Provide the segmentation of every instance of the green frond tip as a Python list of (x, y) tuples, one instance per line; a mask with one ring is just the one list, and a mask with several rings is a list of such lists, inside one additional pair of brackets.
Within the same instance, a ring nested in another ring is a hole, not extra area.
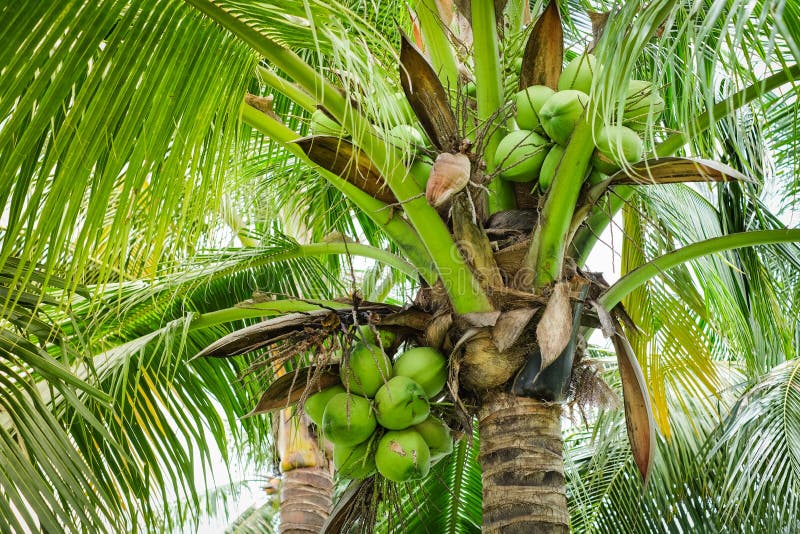
[[(767, 93), (787, 83), (800, 78), (800, 64), (796, 64), (786, 69), (749, 86), (714, 105), (711, 109), (700, 114), (696, 117), (691, 131), (695, 135), (709, 128), (712, 124), (712, 119), (717, 122), (748, 104), (762, 97)], [(656, 155), (661, 156), (667, 156), (674, 153), (689, 140), (689, 132), (678, 132), (673, 134), (656, 146)]]
[(787, 242), (800, 242), (800, 229), (782, 229), (778, 230), (768, 230), (737, 233), (698, 242), (658, 257), (632, 271), (620, 279), (605, 292), (601, 296), (598, 300), (606, 309), (610, 310), (631, 292), (640, 287), (652, 278), (673, 267), (703, 256), (727, 250), (746, 247)]

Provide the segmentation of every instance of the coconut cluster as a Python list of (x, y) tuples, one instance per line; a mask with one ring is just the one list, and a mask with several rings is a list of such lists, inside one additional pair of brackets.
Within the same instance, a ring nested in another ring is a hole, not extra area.
[(351, 479), (363, 479), (377, 472), (389, 480), (399, 482), (426, 477), (432, 465), (452, 451), (453, 444), (450, 430), (445, 423), (430, 413), (430, 400), (441, 392), (447, 377), (446, 360), (442, 354), (430, 347), (416, 347), (403, 352), (393, 362), (380, 347), (391, 345), (390, 333), (381, 332), (380, 341), (365, 329), (361, 340), (353, 346), (348, 361), (342, 365), (340, 373), (341, 383), (310, 396), (305, 403), (305, 412), (334, 446), (334, 464), (340, 475)]
[[(519, 129), (511, 132), (500, 141), (495, 152), (495, 159), (503, 179), (518, 182), (531, 182), (537, 179), (540, 190), (544, 193), (549, 188), (561, 162), (568, 140), (588, 105), (592, 80), (599, 67), (593, 54), (585, 53), (570, 61), (561, 73), (556, 91), (544, 85), (534, 85), (516, 93), (512, 100), (516, 111), (515, 120)], [(641, 160), (644, 144), (635, 130), (643, 128), (650, 113), (657, 114), (664, 110), (664, 101), (649, 81), (631, 80), (627, 89), (622, 124), (605, 126), (596, 133), (590, 180), (601, 181), (609, 174), (626, 165)]]

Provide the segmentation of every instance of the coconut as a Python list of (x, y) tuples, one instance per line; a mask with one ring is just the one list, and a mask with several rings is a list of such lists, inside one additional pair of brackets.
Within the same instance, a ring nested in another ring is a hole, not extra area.
[[(395, 333), (388, 330), (378, 328), (368, 325), (361, 325), (359, 328), (359, 337), (361, 341), (369, 344), (381, 346), (384, 349), (388, 349), (393, 343), (396, 337)], [(379, 344), (375, 333), (377, 331), (380, 337), (380, 342)]]
[(477, 94), (477, 87), (475, 83), (476, 82), (470, 81), (464, 85), (464, 89), (463, 90), (466, 95), (471, 98), (475, 98)]
[(595, 143), (597, 150), (593, 156), (592, 163), (596, 169), (606, 174), (610, 174), (626, 162), (631, 163), (641, 160), (643, 149), (642, 141), (634, 131), (624, 126), (611, 125), (603, 127), (597, 137)]
[(404, 429), (423, 421), (429, 416), (430, 408), (424, 389), (417, 382), (405, 376), (396, 376), (379, 389), (375, 396), (375, 411), (378, 422), (386, 428), (394, 430)]
[(317, 426), (321, 426), (325, 407), (331, 398), (336, 395), (341, 393), (345, 393), (344, 387), (337, 384), (312, 395), (307, 398), (304, 404), (304, 411), (308, 416)]
[(554, 145), (553, 146), (548, 153), (542, 165), (539, 176), (539, 186), (541, 191), (544, 192), (549, 188), (556, 173), (559, 163), (560, 163), (565, 150), (561, 145)]
[(313, 135), (322, 135), (338, 137), (342, 137), (346, 134), (344, 128), (322, 111), (322, 110), (318, 109), (311, 114), (311, 121), (310, 130)]
[(655, 117), (665, 110), (665, 103), (658, 90), (654, 88), (651, 82), (639, 80), (631, 80), (627, 90), (623, 116), (623, 123), (630, 123), (643, 124), (647, 122), (648, 115), (652, 112)]
[(379, 388), (392, 377), (391, 361), (379, 347), (370, 343), (358, 342), (353, 347), (348, 362), (340, 367), (340, 377), (345, 388), (354, 393), (372, 398)]
[(333, 448), (333, 456), (335, 468), (340, 475), (346, 478), (361, 480), (371, 475), (376, 471), (374, 449), (377, 444), (375, 438), (371, 438), (354, 446), (335, 444)]
[(578, 56), (568, 63), (561, 74), (558, 83), (558, 90), (561, 91), (572, 89), (581, 91), (587, 95), (590, 91), (593, 77), (596, 71), (596, 60), (594, 55), (586, 53)]
[(413, 479), (425, 478), (430, 470), (430, 451), (423, 437), (416, 430), (406, 429), (408, 430), (389, 431), (380, 440), (376, 450), (375, 461), (378, 472), (389, 480), (396, 482), (403, 482)]
[(589, 102), (588, 94), (578, 90), (564, 90), (553, 94), (542, 107), (539, 114), (542, 126), (549, 137), (558, 144), (566, 145), (575, 126), (583, 114), (585, 109)]
[(451, 453), (453, 448), (453, 441), (450, 429), (443, 421), (430, 414), (426, 420), (412, 427), (412, 429), (420, 433), (429, 448), (432, 463)]
[(378, 425), (369, 400), (361, 396), (344, 393), (339, 393), (330, 399), (324, 410), (321, 425), (324, 436), (330, 441), (336, 444), (353, 446), (366, 440), (373, 433)]
[(388, 131), (387, 138), (393, 145), (402, 146), (410, 145), (414, 147), (420, 147), (425, 145), (425, 140), (423, 135), (418, 128), (407, 124), (400, 124)]
[(393, 366), (393, 372), (395, 376), (404, 376), (412, 379), (424, 389), (427, 398), (431, 398), (441, 391), (447, 379), (447, 362), (445, 357), (438, 351), (430, 347), (415, 347), (399, 355)]
[(529, 182), (537, 178), (539, 170), (545, 158), (549, 144), (547, 140), (534, 132), (526, 130), (518, 130), (510, 133), (501, 140), (497, 147), (495, 155), (495, 163), (501, 170), (500, 176), (504, 179), (519, 182)]
[(555, 93), (552, 89), (546, 86), (540, 85), (534, 85), (520, 91), (514, 95), (514, 102), (517, 110), (516, 117), (516, 121), (519, 127), (525, 130), (535, 130), (540, 128), (539, 112), (544, 103)]

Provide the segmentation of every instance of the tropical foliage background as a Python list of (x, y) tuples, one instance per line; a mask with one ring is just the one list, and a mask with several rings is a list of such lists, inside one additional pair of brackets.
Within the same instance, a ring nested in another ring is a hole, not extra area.
[[(271, 375), (252, 371), (261, 355), (220, 359), (190, 359), (214, 340), (259, 318), (282, 312), (285, 298), (329, 299), (360, 290), (366, 299), (403, 303), (417, 282), (396, 269), (353, 259), (323, 239), (335, 231), (379, 248), (395, 249), (385, 234), (314, 170), (240, 119), (244, 93), (274, 95), (273, 111), (298, 136), (307, 132), (310, 110), (283, 96), (280, 78), (244, 41), (223, 30), (194, 7), (204, 2), (168, 0), (109, 0), (24, 3), (2, 0), (0, 4), (0, 292), (0, 521), (11, 530), (83, 531), (188, 529), (235, 502), (245, 479), (265, 482), (276, 469), (270, 418), (247, 417)], [(643, 493), (627, 443), (621, 410), (612, 401), (581, 412), (576, 406), (565, 434), (570, 510), (575, 531), (642, 532), (697, 528), (793, 531), (800, 527), (800, 246), (784, 243), (716, 254), (663, 273), (624, 301), (639, 331), (628, 333), (645, 373), (660, 430), (653, 477)], [(613, 102), (615, 76), (631, 71), (662, 86), (668, 110), (647, 132), (656, 141), (684, 131), (682, 153), (720, 160), (756, 179), (755, 183), (641, 188), (623, 202), (614, 249), (621, 273), (685, 244), (731, 232), (798, 225), (798, 61), (800, 53), (800, 2), (701, 1), (692, 3), (658, 0), (647, 3), (561, 2), (569, 49), (580, 52), (592, 37), (588, 11), (616, 11), (605, 31), (620, 43), (596, 94)], [(254, 28), (296, 52), (331, 77), (374, 90), (366, 101), (375, 115), (397, 113), (388, 98), (397, 87), (397, 24), (412, 32), (409, 10), (432, 2), (221, 0), (215, 3), (242, 15)], [(389, 501), (379, 529), (477, 532), (481, 519), (477, 441), (461, 443), (426, 481), (403, 488)], [(243, 532), (275, 524), (270, 502), (231, 525)], [(601, 342), (590, 350), (598, 372), (616, 388), (615, 360)], [(747, 87), (750, 104), (734, 112), (721, 101)]]

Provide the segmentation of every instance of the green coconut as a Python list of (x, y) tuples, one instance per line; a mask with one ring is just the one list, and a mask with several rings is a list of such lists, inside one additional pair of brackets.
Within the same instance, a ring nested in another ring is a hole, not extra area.
[[(394, 343), (396, 336), (394, 332), (368, 325), (361, 325), (359, 328), (359, 335), (361, 341), (369, 344), (382, 346), (382, 348), (387, 349)], [(376, 330), (380, 337), (380, 345), (378, 342), (376, 335)]]
[(304, 411), (308, 416), (317, 426), (321, 426), (325, 407), (332, 397), (341, 393), (345, 393), (345, 388), (337, 384), (312, 395), (307, 398), (304, 405)]
[(572, 89), (581, 91), (587, 95), (590, 91), (593, 77), (596, 71), (596, 60), (594, 55), (586, 53), (578, 56), (568, 63), (561, 73), (558, 83), (558, 90), (561, 91)]
[(426, 419), (430, 412), (430, 407), (423, 387), (409, 377), (403, 376), (396, 376), (379, 389), (375, 396), (375, 410), (377, 421), (386, 428), (393, 430), (399, 430), (420, 423)]
[(631, 80), (627, 89), (623, 117), (623, 123), (633, 123), (642, 124), (646, 123), (648, 116), (651, 112), (656, 116), (665, 110), (665, 103), (658, 91), (649, 81), (635, 80)]
[(405, 146), (410, 145), (414, 147), (420, 147), (425, 145), (425, 138), (418, 128), (408, 124), (400, 124), (390, 129), (387, 134), (387, 139), (393, 144), (399, 146)]
[(313, 135), (322, 135), (338, 137), (342, 137), (346, 134), (344, 128), (322, 111), (322, 110), (318, 109), (311, 114), (311, 121), (310, 130)]
[(592, 163), (596, 169), (606, 174), (610, 174), (626, 163), (633, 163), (641, 160), (643, 149), (643, 144), (636, 132), (625, 126), (612, 125), (603, 127), (595, 140), (595, 144), (597, 149), (592, 159)]
[(514, 95), (514, 101), (516, 108), (516, 122), (519, 127), (524, 130), (536, 130), (540, 127), (539, 112), (544, 104), (554, 93), (552, 89), (546, 86), (540, 85), (534, 85), (520, 91)]
[(327, 404), (323, 413), (321, 428), (325, 437), (334, 444), (353, 446), (368, 439), (377, 427), (377, 421), (369, 400), (361, 396), (344, 393), (339, 393), (331, 398)]
[(418, 432), (424, 439), (429, 448), (432, 463), (433, 462), (451, 453), (453, 449), (453, 441), (450, 429), (443, 421), (430, 414), (426, 420), (412, 427), (412, 429)]
[(445, 357), (438, 351), (430, 347), (415, 347), (400, 354), (393, 366), (393, 372), (395, 376), (404, 376), (412, 379), (424, 389), (427, 398), (431, 398), (441, 391), (447, 379), (447, 362)]
[(464, 86), (464, 92), (467, 96), (471, 98), (475, 98), (477, 94), (477, 87), (474, 81), (468, 81)]
[(555, 144), (549, 151), (542, 165), (539, 176), (539, 187), (542, 192), (545, 192), (550, 186), (556, 173), (559, 164), (565, 150), (563, 146)]
[(501, 168), (500, 176), (505, 180), (520, 182), (529, 182), (537, 178), (539, 170), (545, 158), (549, 144), (547, 140), (534, 132), (526, 130), (518, 130), (509, 133), (501, 140), (496, 149), (495, 158), (496, 165)]
[(408, 171), (410, 177), (420, 186), (423, 191), (426, 189), (428, 179), (433, 168), (433, 162), (426, 157), (420, 156), (418, 155), (411, 164)]
[(547, 100), (540, 110), (539, 117), (546, 133), (552, 140), (561, 145), (566, 145), (577, 123), (583, 114), (589, 102), (588, 94), (578, 90), (563, 90), (555, 93)]
[(378, 472), (389, 480), (396, 482), (403, 482), (413, 479), (425, 478), (430, 470), (430, 451), (423, 437), (416, 430), (406, 429), (408, 430), (389, 431), (382, 437), (378, 444), (375, 455), (375, 461)]
[(392, 368), (391, 361), (379, 347), (371, 343), (359, 342), (353, 346), (348, 362), (340, 367), (340, 377), (345, 388), (354, 393), (368, 397), (373, 397), (377, 391), (392, 375)]
[(376, 470), (374, 450), (377, 444), (375, 439), (368, 439), (354, 446), (338, 444), (334, 444), (333, 451), (334, 464), (337, 471), (342, 477), (359, 480), (366, 478), (374, 473)]

